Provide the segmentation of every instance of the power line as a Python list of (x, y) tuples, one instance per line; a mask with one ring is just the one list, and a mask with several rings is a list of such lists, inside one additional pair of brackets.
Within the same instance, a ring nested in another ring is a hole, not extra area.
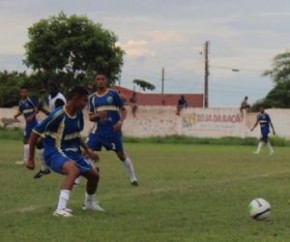
[(210, 65), (211, 68), (222, 69), (230, 70), (235, 72), (244, 71), (250, 71), (257, 72), (261, 72), (261, 73), (265, 71), (260, 69), (245, 68), (241, 67), (243, 68), (234, 67), (226, 66), (222, 66)]

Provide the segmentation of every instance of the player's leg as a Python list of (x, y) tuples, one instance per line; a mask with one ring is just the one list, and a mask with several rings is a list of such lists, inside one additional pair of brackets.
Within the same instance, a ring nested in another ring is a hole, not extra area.
[(27, 164), (29, 153), (29, 138), (27, 137), (25, 137), (23, 141), (23, 163), (24, 165)]
[(84, 202), (83, 207), (84, 210), (105, 211), (102, 207), (100, 207), (96, 200), (96, 193), (98, 184), (100, 177), (97, 171), (91, 167), (91, 169), (83, 174), (81, 175), (84, 176), (87, 180), (86, 189)]
[(265, 139), (263, 133), (260, 139), (258, 144), (257, 149), (254, 153), (255, 154), (259, 154), (262, 148), (265, 143)]
[(81, 176), (80, 176), (76, 178), (74, 182), (74, 187), (78, 187), (76, 186), (80, 185), (81, 180)]
[(40, 169), (34, 176), (35, 179), (40, 178), (44, 175), (50, 174), (50, 170), (46, 164), (45, 162), (44, 155), (44, 151), (42, 141), (43, 140), (39, 139), (36, 146), (38, 155), (40, 162)]
[(72, 211), (66, 207), (69, 200), (70, 195), (70, 191), (72, 190), (74, 180), (78, 175), (79, 177), (80, 172), (79, 168), (76, 166), (74, 161), (73, 161), (62, 153), (54, 152), (49, 151), (45, 149), (44, 151), (45, 155), (45, 161), (49, 168), (55, 172), (59, 174), (64, 175), (64, 179), (62, 183), (58, 201), (57, 207), (54, 213), (53, 214), (54, 216), (71, 217), (72, 215), (71, 213)]
[(74, 159), (80, 171), (81, 176), (85, 177), (87, 180), (85, 196), (83, 207), (84, 210), (105, 211), (104, 209), (99, 206), (96, 200), (96, 192), (98, 185), (98, 183), (100, 178), (98, 173), (94, 168), (91, 162), (83, 157), (83, 156), (79, 155)]
[(121, 134), (117, 134), (114, 140), (114, 143), (111, 143), (114, 145), (114, 149), (113, 149), (116, 153), (119, 159), (124, 165), (124, 166), (128, 173), (130, 181), (133, 186), (138, 186), (138, 181), (135, 172), (133, 163), (128, 155), (126, 155), (124, 151), (122, 142), (122, 138)]
[(26, 126), (24, 130), (23, 145), (23, 157), (22, 161), (16, 161), (16, 164), (19, 165), (26, 165), (28, 160), (29, 152), (29, 138), (32, 131), (32, 127), (30, 125), (26, 124)]
[[(94, 151), (100, 152), (102, 150), (102, 146), (103, 146), (107, 147), (106, 146), (103, 141), (102, 141), (100, 137), (99, 137), (95, 134), (90, 134), (86, 140), (86, 143), (89, 148)], [(95, 162), (91, 161), (92, 166), (94, 167), (94, 163)], [(96, 167), (97, 172), (99, 172), (99, 167)]]
[[(95, 134), (90, 133), (86, 140), (86, 143), (88, 147), (92, 150), (96, 151), (100, 151), (101, 149), (101, 145), (97, 138)], [(75, 179), (74, 184), (75, 187), (79, 185), (81, 181), (81, 176), (80, 176)]]
[(54, 213), (54, 217), (55, 216), (71, 217), (71, 215), (72, 217), (71, 210), (67, 208), (67, 204), (69, 200), (70, 194), (71, 191), (73, 187), (74, 181), (80, 174), (80, 171), (73, 161), (69, 160), (63, 161), (65, 160), (61, 160), (58, 164), (53, 167), (50, 167), (54, 170), (57, 171), (61, 170), (61, 175), (62, 173), (65, 177), (62, 184), (57, 207)]
[(273, 148), (269, 140), (268, 135), (267, 136), (265, 139), (265, 143), (267, 144), (269, 151), (269, 155), (272, 155), (274, 152)]
[(116, 152), (117, 155), (120, 160), (124, 165), (125, 169), (127, 170), (130, 181), (132, 186), (138, 186), (138, 181), (135, 172), (133, 164), (129, 156), (128, 156), (123, 152)]

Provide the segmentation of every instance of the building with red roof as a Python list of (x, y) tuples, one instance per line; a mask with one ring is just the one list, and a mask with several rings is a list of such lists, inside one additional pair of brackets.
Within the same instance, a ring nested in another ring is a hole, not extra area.
[(197, 107), (202, 108), (203, 106), (203, 94), (185, 94), (187, 93), (181, 94), (166, 94), (148, 93), (144, 93), (138, 92), (119, 86), (114, 86), (113, 88), (117, 90), (127, 101), (128, 102), (129, 97), (133, 94), (131, 93), (136, 92), (137, 96), (137, 103), (138, 105), (149, 106), (176, 106), (179, 99), (181, 95), (183, 95), (187, 101), (188, 107)]

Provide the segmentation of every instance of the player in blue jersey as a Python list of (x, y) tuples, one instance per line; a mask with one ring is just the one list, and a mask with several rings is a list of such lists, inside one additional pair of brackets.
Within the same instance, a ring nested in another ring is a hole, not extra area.
[[(49, 111), (42, 107), (42, 104), (41, 107), (41, 111), (48, 115), (57, 108), (60, 107), (64, 106), (66, 103), (66, 99), (63, 94), (59, 92), (57, 84), (55, 80), (52, 79), (48, 81), (49, 96), (48, 99), (48, 105), (50, 109)], [(41, 165), (40, 169), (34, 176), (35, 179), (41, 178), (42, 176), (50, 173), (50, 171), (49, 169), (42, 158), (43, 156), (40, 155), (41, 159)], [(38, 145), (42, 143), (40, 138)], [(43, 149), (42, 148), (39, 152), (43, 153)]]
[(29, 140), (32, 130), (37, 124), (37, 120), (36, 116), (39, 111), (38, 109), (39, 103), (37, 99), (32, 99), (34, 98), (29, 97), (29, 91), (28, 87), (24, 86), (23, 85), (20, 89), (20, 93), (21, 99), (19, 102), (18, 106), (18, 110), (16, 114), (14, 115), (14, 119), (17, 119), (18, 116), (23, 115), (25, 120), (25, 125), (23, 143), (24, 144), (23, 161), (17, 161), (16, 164), (20, 165), (24, 165), (26, 164), (28, 159), (29, 145)]
[(130, 181), (133, 186), (138, 186), (138, 182), (135, 174), (134, 167), (131, 160), (125, 153), (123, 147), (122, 138), (122, 134), (121, 130), (123, 122), (126, 117), (126, 110), (122, 100), (117, 92), (117, 91), (107, 88), (107, 82), (106, 77), (103, 73), (96, 74), (96, 84), (97, 92), (92, 94), (89, 99), (88, 108), (89, 120), (95, 123), (95, 125), (88, 137), (87, 144), (91, 149), (96, 151), (100, 151), (103, 146), (107, 150), (111, 150), (115, 152), (124, 165), (128, 173)]
[(261, 136), (257, 149), (254, 153), (255, 154), (259, 154), (261, 149), (265, 143), (266, 145), (267, 143), (271, 156), (274, 152), (273, 147), (272, 147), (268, 136), (270, 132), (270, 127), (271, 127), (273, 135), (275, 135), (275, 130), (270, 117), (269, 114), (266, 113), (263, 106), (261, 106), (259, 110), (259, 115), (258, 113), (256, 122), (251, 130), (252, 131), (253, 131), (259, 123), (261, 131)]
[[(33, 170), (35, 167), (34, 158), (34, 154), (37, 141), (40, 136), (43, 137), (44, 154), (47, 165), (54, 171), (65, 176), (65, 178), (62, 184), (57, 208), (54, 213), (55, 216), (72, 217), (72, 211), (66, 207), (67, 205), (74, 181), (79, 175), (83, 176), (87, 179), (87, 183), (84, 204), (84, 209), (99, 211), (105, 211), (95, 202), (95, 195), (99, 179), (99, 175), (88, 160), (84, 156), (96, 161), (98, 158), (97, 154), (90, 150), (80, 137), (80, 132), (82, 131), (84, 124), (83, 115), (81, 110), (86, 106), (88, 93), (84, 87), (77, 86), (70, 91), (68, 103), (65, 106), (55, 110), (50, 115), (34, 128), (30, 140), (29, 160), (28, 161), (27, 168)], [(83, 156), (81, 148), (85, 151), (85, 155)]]

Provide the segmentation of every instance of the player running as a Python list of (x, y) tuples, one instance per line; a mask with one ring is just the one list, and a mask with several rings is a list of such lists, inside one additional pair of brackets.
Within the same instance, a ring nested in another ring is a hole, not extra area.
[(86, 144), (81, 140), (80, 134), (84, 125), (83, 115), (81, 110), (87, 105), (87, 91), (82, 87), (77, 86), (71, 90), (68, 103), (64, 107), (57, 109), (53, 112), (37, 126), (33, 130), (30, 141), (30, 150), (27, 168), (33, 170), (35, 166), (34, 159), (34, 153), (37, 141), (41, 135), (43, 138), (44, 154), (47, 165), (54, 171), (65, 176), (65, 178), (62, 184), (57, 207), (53, 215), (55, 216), (70, 217), (72, 216), (72, 211), (66, 207), (69, 199), (69, 198), (75, 179), (80, 175), (84, 176), (87, 180), (85, 199), (83, 208), (98, 211), (105, 211), (95, 202), (95, 195), (99, 179), (99, 176), (97, 172), (86, 158), (81, 154), (81, 148), (83, 148), (86, 156), (93, 160), (97, 160), (98, 156), (88, 148)]
[(135, 174), (134, 167), (131, 160), (124, 152), (122, 141), (122, 134), (121, 130), (123, 122), (126, 117), (126, 110), (122, 101), (118, 93), (114, 90), (107, 88), (107, 83), (106, 76), (101, 73), (97, 74), (95, 79), (96, 83), (97, 92), (92, 94), (89, 99), (88, 108), (89, 120), (96, 123), (88, 137), (87, 144), (92, 150), (100, 151), (103, 146), (108, 150), (113, 150), (117, 155), (120, 160), (124, 165), (128, 173), (130, 181), (133, 186), (138, 186), (138, 182)]
[(266, 145), (267, 143), (270, 153), (268, 154), (272, 155), (274, 152), (273, 147), (272, 147), (268, 136), (270, 132), (270, 125), (274, 136), (275, 134), (275, 130), (270, 117), (269, 114), (266, 113), (263, 106), (261, 106), (259, 110), (259, 115), (258, 113), (256, 122), (251, 130), (252, 131), (255, 129), (258, 124), (260, 125), (261, 133), (260, 141), (259, 141), (257, 149), (254, 153), (255, 154), (259, 154), (261, 149), (265, 143)]

